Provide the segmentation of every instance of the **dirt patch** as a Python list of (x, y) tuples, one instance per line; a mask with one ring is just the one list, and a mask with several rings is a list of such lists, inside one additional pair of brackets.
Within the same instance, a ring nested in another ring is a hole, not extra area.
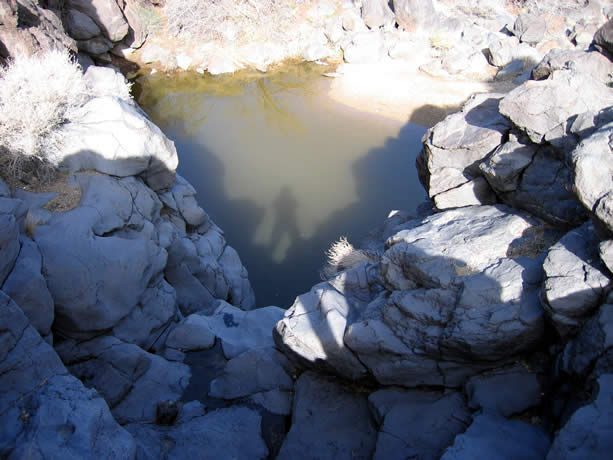
[(75, 185), (69, 185), (69, 174), (60, 171), (48, 165), (42, 164), (38, 161), (22, 162), (17, 166), (13, 160), (4, 155), (0, 158), (0, 177), (7, 185), (12, 190), (24, 190), (33, 193), (54, 193), (57, 195), (47, 203), (44, 208), (54, 212), (65, 212), (75, 208), (79, 203), (81, 199), (82, 193), (79, 187)]

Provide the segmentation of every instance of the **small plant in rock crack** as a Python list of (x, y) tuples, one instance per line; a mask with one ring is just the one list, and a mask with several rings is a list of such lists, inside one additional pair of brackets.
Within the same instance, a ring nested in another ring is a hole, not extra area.
[(322, 279), (326, 280), (331, 278), (343, 270), (356, 266), (363, 262), (374, 262), (380, 259), (380, 254), (374, 252), (357, 249), (349, 242), (347, 238), (343, 236), (338, 241), (334, 242), (326, 252), (327, 258), (327, 263), (321, 272)]

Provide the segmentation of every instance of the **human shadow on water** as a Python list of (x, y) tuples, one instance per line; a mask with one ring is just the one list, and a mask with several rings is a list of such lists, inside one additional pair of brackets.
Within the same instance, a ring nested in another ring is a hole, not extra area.
[(206, 146), (180, 131), (181, 120), (165, 119), (166, 134), (174, 140), (180, 156), (178, 172), (194, 186), (200, 204), (223, 230), (230, 245), (236, 249), (249, 273), (249, 278), (255, 291), (258, 306), (275, 305), (288, 309), (298, 294), (308, 291), (312, 285), (320, 281), (320, 270), (325, 262), (325, 253), (333, 241), (344, 235), (356, 244), (382, 222), (390, 211), (396, 209), (412, 211), (427, 197), (418, 181), (413, 164), (421, 146), (420, 140), (426, 128), (409, 123), (405, 124), (395, 137), (387, 138), (383, 146), (372, 149), (352, 163), (351, 168), (356, 191), (353, 202), (329, 216), (306, 238), (299, 230), (300, 198), (291, 184), (282, 184), (268, 212), (272, 227), (268, 238), (257, 242), (254, 235), (257, 228), (262, 225), (267, 211), (256, 200), (228, 198), (226, 172), (222, 160)]

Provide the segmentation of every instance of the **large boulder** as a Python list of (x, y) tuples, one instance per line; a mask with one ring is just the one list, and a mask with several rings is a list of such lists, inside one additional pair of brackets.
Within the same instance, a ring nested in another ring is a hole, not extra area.
[[(509, 121), (499, 114), (498, 106), (502, 96), (494, 94), (474, 95), (464, 106), (460, 112), (451, 115), (428, 131), (423, 138), (424, 144), (416, 162), (420, 180), (437, 205), (445, 206), (444, 200), (437, 201), (437, 195), (456, 189), (481, 175), (478, 165), (487, 155), (500, 145), (510, 126)], [(466, 205), (475, 204), (475, 201), (465, 200)], [(474, 194), (473, 199), (480, 203), (478, 194)], [(481, 196), (487, 195), (481, 191)], [(456, 200), (454, 207), (459, 204)]]
[(408, 32), (413, 33), (423, 29), (427, 29), (437, 22), (437, 17), (432, 0), (393, 0), (394, 12), (396, 16), (396, 21), (400, 28)]
[(123, 42), (132, 48), (140, 48), (148, 37), (152, 19), (156, 14), (153, 6), (149, 0), (125, 0), (123, 3), (123, 12), (129, 25), (129, 31)]
[(362, 3), (362, 18), (367, 26), (371, 29), (376, 29), (383, 26), (390, 26), (394, 24), (394, 14), (389, 7), (387, 0), (364, 0)]
[(0, 197), (0, 284), (4, 283), (7, 277), (12, 270), (20, 250), (19, 235), (19, 226), (16, 218), (17, 210), (21, 202), (10, 198)]
[(595, 399), (589, 404), (577, 410), (558, 433), (547, 456), (547, 460), (577, 460), (589, 458), (594, 459), (604, 459), (609, 457), (613, 448), (613, 440), (610, 435), (613, 428), (613, 374), (607, 374), (598, 379), (598, 393)]
[(600, 27), (594, 36), (593, 43), (596, 48), (611, 59), (613, 59), (613, 18), (612, 18)]
[(456, 437), (454, 444), (446, 450), (440, 460), (468, 460), (478, 458), (494, 458), (504, 460), (520, 459), (541, 460), (546, 456), (550, 446), (549, 436), (541, 427), (516, 420), (508, 420), (498, 415), (486, 413), (481, 415), (477, 415), (466, 432)]
[(230, 400), (245, 397), (277, 390), (290, 393), (294, 387), (292, 376), (292, 367), (285, 356), (273, 348), (261, 348), (247, 351), (228, 361), (221, 374), (211, 382), (209, 396)]
[(11, 299), (0, 291), (0, 341), (2, 345), (0, 352), (0, 414), (0, 455), (4, 458), (44, 458), (55, 459), (78, 458), (111, 458), (134, 459), (136, 451), (134, 440), (113, 418), (106, 403), (94, 390), (85, 388), (81, 382), (70, 375), (51, 346), (45, 343), (21, 311)]
[(187, 386), (191, 375), (188, 367), (181, 363), (169, 362), (158, 356), (146, 352), (135, 345), (125, 343), (111, 336), (103, 336), (89, 341), (80, 343), (70, 340), (63, 342), (56, 347), (58, 353), (71, 373), (83, 381), (87, 387), (94, 388), (105, 398), (116, 420), (122, 424), (135, 422), (152, 423), (156, 420), (158, 404), (166, 400), (175, 401), (180, 399), (183, 391)]
[(553, 73), (549, 79), (541, 81), (528, 81), (507, 94), (500, 102), (500, 112), (507, 117), (518, 127), (524, 131), (534, 143), (541, 143), (545, 138), (548, 132), (567, 120), (571, 117), (590, 110), (597, 111), (609, 106), (613, 105), (613, 92), (603, 83), (593, 77), (578, 70), (560, 70)]
[(301, 375), (296, 384), (294, 404), (292, 415), (292, 426), (284, 441), (277, 459), (288, 459), (332, 458), (339, 459), (370, 458), (374, 452), (376, 440), (376, 431), (369, 410), (366, 396), (352, 392), (340, 383), (330, 378), (308, 372)]
[(261, 308), (246, 312), (224, 302), (220, 301), (218, 306), (213, 315), (207, 316), (196, 314), (190, 315), (185, 323), (195, 330), (199, 328), (213, 333), (221, 342), (224, 355), (227, 359), (232, 359), (247, 351), (263, 348), (270, 348), (274, 347), (272, 332), (275, 325), (283, 316), (284, 310), (273, 306)]
[(32, 55), (40, 51), (59, 50), (69, 49), (76, 52), (75, 42), (65, 33), (57, 10), (43, 8), (37, 0), (22, 0), (18, 1), (10, 0), (3, 2), (0, 6), (0, 58), (14, 58), (20, 55)]
[(115, 0), (66, 0), (67, 7), (80, 11), (90, 17), (99, 27), (108, 39), (114, 42), (122, 40), (128, 33), (129, 27), (120, 8)]
[(54, 318), (54, 303), (41, 272), (42, 266), (42, 258), (37, 246), (33, 241), (26, 237), (21, 238), (21, 249), (12, 271), (2, 286), (2, 291), (14, 300), (20, 307), (29, 320), (31, 325), (44, 337), (49, 335)]
[(571, 158), (574, 175), (573, 188), (579, 200), (589, 212), (600, 230), (613, 234), (613, 163), (611, 159), (613, 148), (610, 141), (613, 130), (613, 123), (608, 123), (583, 140), (573, 152)]
[[(255, 307), (255, 296), (248, 279), (248, 274), (235, 250), (228, 246), (221, 230), (213, 224), (206, 213), (197, 203), (195, 198), (196, 190), (181, 176), (177, 176), (176, 182), (170, 190), (160, 195), (172, 223), (180, 227), (181, 235), (174, 231), (163, 245), (169, 251), (169, 259), (165, 271), (166, 277), (177, 291), (179, 305), (185, 316), (198, 311), (207, 314), (213, 313), (217, 305), (215, 299), (225, 300), (247, 311)], [(185, 229), (193, 229), (197, 232), (185, 233)], [(159, 232), (166, 234), (166, 230)]]
[[(379, 460), (415, 458), (426, 460), (439, 459), (445, 448), (452, 444), (455, 437), (465, 431), (472, 419), (461, 394), (453, 391), (445, 394), (417, 390), (411, 391), (403, 391), (395, 389), (383, 389), (371, 394), (369, 398), (369, 402), (380, 425), (374, 459)], [(426, 429), (412, 429), (417, 426), (429, 427)]]
[(577, 50), (566, 50), (557, 48), (550, 51), (532, 71), (532, 78), (535, 80), (543, 80), (548, 78), (556, 71), (574, 69), (590, 75), (605, 84), (610, 83), (612, 78), (610, 73), (613, 73), (613, 62), (602, 54), (594, 51), (588, 52)]
[(261, 416), (255, 411), (242, 406), (215, 410), (207, 413), (200, 403), (195, 401), (184, 405), (176, 422), (171, 426), (157, 426), (153, 424), (128, 424), (125, 428), (133, 435), (137, 445), (137, 459), (142, 460), (157, 460), (161, 457), (170, 460), (181, 460), (187, 458), (196, 458), (206, 460), (216, 460), (224, 458), (266, 459), (269, 452), (261, 436)]
[(613, 304), (605, 303), (600, 308), (596, 314), (586, 322), (578, 336), (569, 342), (564, 349), (563, 353), (559, 355), (557, 366), (559, 371), (567, 375), (578, 376), (583, 378), (587, 377), (591, 380), (596, 379), (604, 374), (613, 373)]
[(470, 378), (465, 387), (468, 400), (468, 405), (471, 409), (497, 412), (501, 415), (507, 417), (523, 412), (528, 409), (540, 405), (542, 392), (537, 376), (520, 365), (509, 367), (487, 372)]
[(86, 40), (94, 38), (101, 34), (101, 30), (93, 20), (88, 15), (78, 10), (68, 8), (64, 15), (64, 23), (70, 36), (77, 40)]
[(571, 172), (557, 151), (550, 146), (540, 146), (532, 143), (523, 137), (511, 134), (508, 141), (499, 147), (478, 166), (492, 188), (501, 200), (516, 208), (523, 209), (557, 226), (566, 227), (574, 227), (583, 223), (587, 218), (585, 211), (568, 189), (571, 182)]
[(167, 258), (166, 252), (156, 244), (153, 226), (150, 221), (159, 215), (160, 204), (153, 192), (136, 178), (117, 179), (101, 175), (82, 174), (76, 176), (83, 193), (80, 206), (66, 213), (51, 213), (44, 210), (30, 210), (31, 231), (43, 257), (43, 268), (49, 289), (55, 302), (55, 327), (66, 335), (78, 337), (97, 335), (114, 327), (145, 299), (146, 289), (158, 285)]
[(174, 182), (178, 158), (173, 142), (168, 139), (156, 125), (152, 123), (142, 111), (125, 100), (110, 96), (106, 96), (93, 99), (86, 104), (80, 117), (63, 128), (66, 141), (60, 158), (54, 159), (57, 163), (72, 171), (93, 169), (103, 173), (121, 177), (141, 175), (149, 186), (155, 191), (171, 187)]
[(468, 377), (489, 368), (493, 368), (538, 345), (543, 332), (543, 311), (539, 304), (537, 293), (541, 280), (541, 254), (540, 239), (544, 233), (544, 224), (501, 206), (476, 206), (440, 213), (422, 220), (417, 219), (405, 223), (386, 243), (387, 248), (380, 262), (365, 263), (343, 272), (328, 282), (315, 286), (310, 293), (300, 296), (275, 328), (275, 339), (279, 347), (298, 363), (307, 367), (335, 373), (348, 379), (361, 380), (371, 373), (380, 383), (407, 386), (429, 385), (461, 386)]
[(545, 275), (542, 292), (543, 307), (550, 320), (562, 338), (566, 338), (577, 333), (585, 320), (602, 301), (610, 284), (610, 280), (606, 268), (599, 258), (598, 249), (598, 238), (593, 227), (589, 222), (579, 228), (571, 231), (550, 248), (543, 265)]

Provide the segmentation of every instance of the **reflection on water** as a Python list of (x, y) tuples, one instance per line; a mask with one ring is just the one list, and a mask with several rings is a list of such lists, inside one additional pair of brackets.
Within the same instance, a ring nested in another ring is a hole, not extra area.
[(139, 102), (168, 136), (175, 141), (180, 158), (179, 173), (192, 183), (198, 192), (198, 201), (225, 232), (230, 244), (236, 248), (249, 272), (259, 306), (270, 305), (289, 307), (295, 296), (307, 290), (319, 280), (319, 271), (325, 260), (324, 252), (333, 241), (345, 234), (355, 244), (370, 230), (380, 224), (391, 209), (413, 210), (426, 196), (418, 182), (414, 163), (425, 128), (407, 123), (403, 124), (349, 109), (325, 98), (327, 80), (319, 75), (323, 70), (315, 66), (295, 65), (271, 75), (241, 73), (231, 77), (207, 77), (192, 75), (168, 77), (155, 75), (138, 83)]

